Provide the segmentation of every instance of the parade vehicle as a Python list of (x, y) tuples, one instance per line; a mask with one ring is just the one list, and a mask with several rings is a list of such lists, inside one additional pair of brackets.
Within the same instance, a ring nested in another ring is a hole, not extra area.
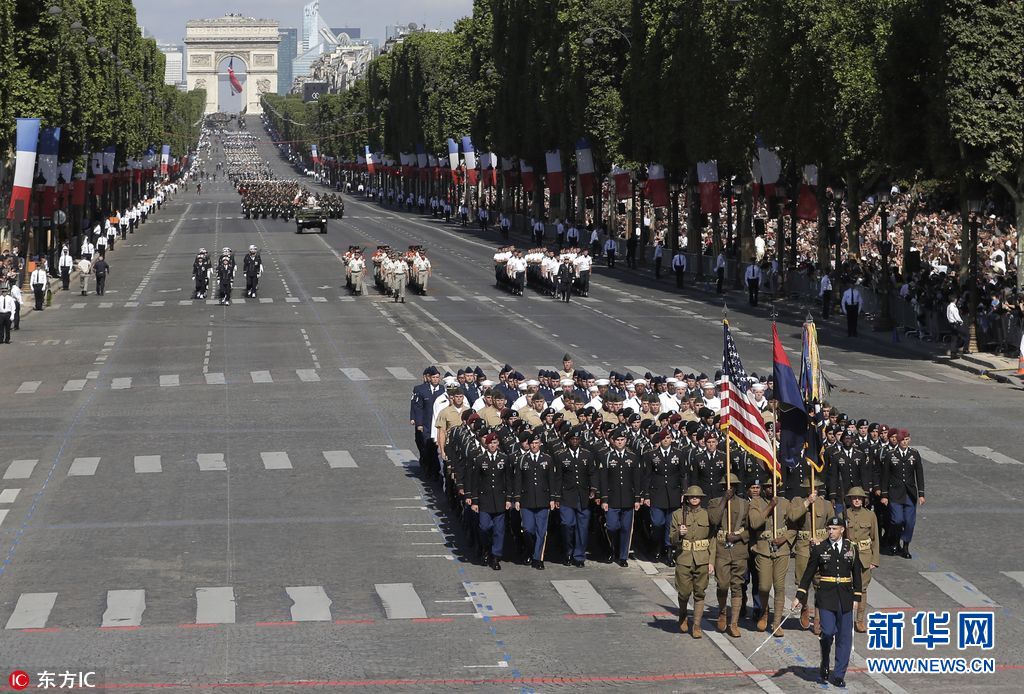
[(295, 215), (296, 229), (296, 234), (301, 234), (305, 229), (314, 228), (318, 228), (321, 234), (327, 233), (327, 215), (326, 210), (317, 206), (311, 206), (307, 205), (297, 210)]

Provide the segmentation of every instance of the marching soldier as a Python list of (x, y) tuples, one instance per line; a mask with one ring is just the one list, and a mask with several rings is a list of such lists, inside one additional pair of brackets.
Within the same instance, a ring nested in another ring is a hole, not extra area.
[(769, 610), (768, 605), (769, 593), (774, 591), (774, 601), (772, 633), (779, 637), (785, 613), (785, 582), (788, 569), (791, 549), (796, 533), (785, 521), (790, 504), (785, 498), (774, 496), (771, 485), (766, 485), (762, 496), (760, 482), (754, 478), (751, 483), (751, 497), (748, 518), (748, 525), (754, 545), (752, 549), (756, 569), (760, 611), (756, 625), (757, 631), (765, 631), (768, 626)]
[(881, 464), (882, 482), (882, 492), (881, 503), (887, 505), (890, 514), (889, 545), (889, 552), (907, 559), (912, 558), (909, 548), (916, 524), (917, 506), (925, 503), (923, 471), (921, 456), (918, 450), (910, 447), (911, 437), (907, 429), (900, 429), (897, 436), (898, 446), (885, 454)]
[(347, 264), (347, 273), (349, 276), (349, 286), (352, 294), (357, 295), (361, 295), (363, 291), (363, 286), (365, 271), (365, 262), (361, 250), (354, 250)]
[(231, 265), (229, 258), (225, 257), (221, 259), (221, 264), (218, 268), (218, 279), (220, 303), (223, 305), (231, 305), (231, 300), (232, 284), (234, 271)]
[[(857, 547), (859, 558), (858, 569), (860, 573), (862, 590), (866, 593), (871, 580), (873, 570), (879, 566), (879, 535), (876, 515), (865, 507), (869, 497), (867, 492), (860, 487), (852, 487), (847, 494), (848, 507), (846, 511), (848, 540)], [(860, 633), (866, 632), (866, 616), (867, 606), (866, 601), (861, 601), (855, 616), (855, 630)]]
[(655, 560), (659, 560), (671, 567), (675, 563), (673, 545), (670, 535), (672, 514), (681, 506), (686, 475), (682, 457), (675, 446), (672, 436), (664, 429), (654, 435), (655, 448), (645, 453), (642, 458), (643, 468), (647, 476), (644, 488), (648, 496), (644, 503), (649, 509), (657, 555)]
[[(807, 494), (806, 498), (796, 496), (791, 500), (786, 518), (792, 530), (796, 530), (796, 540), (794, 545), (796, 581), (800, 580), (810, 559), (812, 547), (823, 541), (828, 535), (826, 521), (835, 514), (833, 504), (818, 494), (824, 491), (824, 486), (819, 475), (814, 480), (813, 490), (810, 477), (804, 481), (803, 488)], [(803, 629), (808, 629), (810, 625), (810, 613), (805, 601), (800, 617), (800, 624)], [(814, 630), (815, 635), (820, 634), (820, 623), (816, 615)]]
[[(749, 511), (749, 502), (737, 495), (736, 490), (742, 483), (735, 474), (730, 474), (727, 480), (724, 476), (719, 484), (725, 490), (723, 495), (713, 498), (708, 505), (708, 513), (711, 523), (718, 528), (715, 549), (715, 572), (719, 608), (717, 624), (718, 631), (737, 638), (741, 635), (738, 626), (748, 562), (748, 547), (749, 533), (746, 523)], [(731, 619), (727, 622), (726, 598), (731, 594)]]
[(611, 450), (604, 456), (600, 471), (600, 497), (603, 502), (601, 506), (605, 514), (606, 526), (612, 551), (609, 561), (617, 557), (616, 562), (622, 567), (627, 567), (633, 531), (634, 515), (639, 509), (644, 497), (642, 486), (643, 480), (643, 472), (638, 458), (626, 448), (626, 432), (624, 428), (618, 427), (611, 432)]
[(514, 489), (515, 509), (521, 513), (523, 530), (533, 538), (533, 547), (530, 564), (536, 569), (543, 570), (549, 514), (555, 507), (557, 482), (555, 478), (555, 468), (550, 457), (541, 451), (541, 436), (533, 433), (528, 439), (529, 451), (522, 456), (514, 474)]
[(682, 508), (676, 509), (672, 514), (670, 530), (670, 543), (677, 552), (675, 560), (675, 579), (678, 596), (679, 614), (679, 628), (682, 633), (687, 633), (686, 607), (691, 594), (694, 601), (692, 624), (688, 631), (694, 639), (702, 638), (701, 622), (704, 609), (705, 595), (709, 580), (709, 573), (714, 573), (715, 545), (711, 539), (711, 523), (707, 510), (701, 507), (704, 493), (698, 485), (692, 485), (686, 489)]
[(212, 275), (212, 268), (205, 248), (201, 248), (197, 254), (193, 264), (192, 277), (195, 283), (193, 297), (193, 299), (205, 299), (208, 289), (210, 279)]
[(560, 517), (563, 543), (565, 550), (565, 564), (583, 568), (585, 564), (592, 501), (596, 495), (599, 482), (598, 469), (592, 453), (581, 446), (582, 428), (576, 427), (569, 431), (566, 439), (567, 447), (556, 459), (556, 473), (558, 484), (556, 503)]
[[(822, 617), (822, 627), (820, 631), (821, 660), (819, 674), (823, 683), (829, 682), (838, 687), (845, 687), (845, 676), (852, 648), (853, 615), (863, 601), (863, 592), (860, 573), (857, 569), (859, 561), (857, 546), (842, 537), (846, 525), (841, 517), (833, 517), (827, 520), (827, 541), (820, 542), (813, 549), (803, 572), (793, 604), (794, 609), (799, 606), (806, 610), (809, 586), (817, 575), (819, 584), (815, 596), (815, 607)], [(836, 646), (834, 671), (830, 667), (830, 655), (833, 642)]]
[(246, 278), (246, 297), (252, 298), (256, 298), (258, 289), (259, 279), (263, 271), (261, 257), (255, 245), (250, 245), (249, 250), (243, 261), (243, 273)]
[(848, 429), (841, 434), (841, 445), (833, 451), (830, 457), (828, 493), (829, 498), (833, 503), (836, 515), (842, 515), (844, 511), (844, 492), (850, 488), (862, 486), (862, 474), (866, 467), (864, 453), (854, 445), (854, 434)]
[(481, 539), (483, 543), (483, 561), (495, 571), (501, 570), (500, 561), (503, 555), (506, 515), (512, 504), (511, 466), (507, 456), (499, 450), (499, 438), (493, 431), (484, 437), (485, 452), (477, 456), (471, 468), (469, 484), (466, 490), (467, 502), (478, 516)]

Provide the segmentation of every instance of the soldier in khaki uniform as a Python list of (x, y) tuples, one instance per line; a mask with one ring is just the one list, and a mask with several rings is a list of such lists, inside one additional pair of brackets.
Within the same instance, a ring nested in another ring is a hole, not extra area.
[(524, 407), (518, 411), (520, 419), (528, 425), (532, 429), (542, 424), (541, 414), (546, 408), (546, 402), (543, 396), (539, 393), (534, 393), (531, 397), (528, 406)]
[(501, 425), (501, 412), (505, 407), (506, 399), (504, 393), (494, 388), (489, 391), (492, 399), (492, 405), (483, 407), (478, 413), (488, 426), (493, 428)]
[(687, 632), (686, 606), (692, 593), (694, 603), (693, 620), (689, 631), (694, 639), (702, 638), (701, 622), (704, 609), (705, 592), (709, 582), (709, 572), (714, 572), (715, 545), (711, 537), (711, 523), (707, 511), (701, 506), (704, 495), (700, 487), (693, 484), (684, 493), (684, 507), (674, 510), (670, 523), (670, 545), (678, 550), (675, 576), (679, 608), (679, 627), (682, 634)]
[[(879, 566), (880, 539), (877, 518), (873, 511), (864, 507), (869, 496), (862, 487), (853, 487), (847, 493), (847, 537), (856, 546), (858, 551), (862, 590), (865, 596), (870, 583), (873, 570)], [(866, 619), (867, 605), (866, 600), (860, 600), (855, 617), (855, 630), (860, 633), (866, 632)]]
[(713, 498), (707, 507), (711, 523), (718, 528), (715, 546), (715, 571), (719, 609), (717, 625), (718, 632), (727, 632), (726, 600), (731, 591), (731, 618), (728, 624), (728, 634), (736, 638), (741, 636), (738, 624), (740, 615), (749, 555), (749, 532), (746, 526), (749, 509), (749, 502), (736, 494), (742, 483), (734, 473), (727, 478), (723, 477), (719, 483), (726, 488), (724, 496)]
[[(796, 496), (791, 500), (786, 518), (791, 528), (796, 531), (796, 540), (794, 545), (795, 561), (795, 581), (800, 582), (810, 557), (812, 544), (817, 545), (828, 537), (827, 521), (834, 515), (834, 508), (832, 503), (824, 498), (825, 485), (821, 475), (816, 475), (814, 482), (814, 487), (812, 491), (810, 477), (805, 479), (802, 486), (807, 492), (807, 498)], [(810, 625), (810, 615), (808, 603), (804, 602), (800, 617), (801, 628), (808, 629)], [(816, 635), (820, 635), (820, 627), (816, 617), (814, 631)]]
[(769, 614), (768, 603), (769, 593), (774, 590), (774, 619), (771, 632), (781, 636), (781, 625), (785, 615), (785, 581), (792, 545), (797, 533), (785, 521), (791, 503), (783, 497), (773, 496), (771, 486), (767, 486), (764, 497), (755, 479), (750, 486), (751, 497), (748, 519), (748, 527), (754, 544), (752, 550), (758, 577), (759, 602), (761, 609), (757, 623), (757, 631), (763, 631), (767, 628)]

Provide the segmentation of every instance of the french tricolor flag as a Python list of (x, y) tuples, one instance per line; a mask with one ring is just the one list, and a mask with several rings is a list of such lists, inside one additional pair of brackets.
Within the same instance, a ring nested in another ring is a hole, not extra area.
[(669, 203), (667, 184), (665, 174), (664, 166), (656, 163), (650, 163), (648, 167), (648, 178), (645, 185), (645, 194), (654, 207), (667, 207)]
[(697, 167), (701, 208), (701, 214), (711, 214), (720, 208), (720, 183), (717, 166), (717, 160), (709, 160), (702, 162), (698, 162)]
[(536, 181), (533, 167), (527, 164), (525, 160), (520, 159), (520, 166), (521, 178), (523, 190), (527, 193), (532, 193), (535, 189)]
[(457, 173), (459, 166), (459, 147), (453, 138), (447, 138), (447, 142), (449, 155), (449, 165), (453, 180), (457, 182)]
[(160, 162), (160, 174), (166, 176), (170, 162), (170, 145), (164, 144), (162, 147)]
[(46, 128), (41, 131), (39, 141), (39, 171), (44, 180), (44, 187), (42, 201), (42, 215), (48, 217), (52, 216), (56, 200), (56, 189), (58, 174), (58, 159), (59, 141), (61, 129), (57, 128)]
[(477, 163), (474, 147), (469, 136), (464, 136), (462, 139), (462, 145), (467, 173), (467, 177), (469, 185), (476, 185), (478, 180)]
[(561, 194), (564, 189), (564, 182), (561, 164), (560, 154), (560, 150), (556, 149), (545, 152), (545, 161), (547, 169), (547, 174), (546, 179), (548, 188), (552, 194)]
[(18, 118), (17, 123), (16, 146), (16, 164), (11, 197), (7, 218), (17, 223), (24, 221), (27, 215), (31, 198), (37, 148), (40, 126), (40, 118)]
[(585, 198), (594, 195), (595, 173), (592, 151), (589, 142), (586, 138), (581, 138), (576, 145), (576, 152), (577, 168), (582, 194)]

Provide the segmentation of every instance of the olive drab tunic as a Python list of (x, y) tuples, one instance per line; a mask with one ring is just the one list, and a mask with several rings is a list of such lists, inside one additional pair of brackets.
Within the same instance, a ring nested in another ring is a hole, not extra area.
[[(784, 551), (787, 557), (798, 532), (787, 523), (787, 515), (791, 503), (784, 498), (779, 497), (773, 514), (767, 511), (769, 501), (761, 497), (751, 500), (748, 518), (749, 529), (752, 534), (752, 551), (756, 554), (769, 557)], [(780, 547), (773, 553), (771, 542), (777, 537), (785, 537), (788, 543)]]
[[(715, 561), (715, 543), (712, 537), (712, 526), (706, 509), (699, 507), (695, 509), (687, 505), (674, 511), (671, 517), (670, 528), (670, 544), (676, 551), (675, 583), (679, 600), (681, 622), (686, 616), (686, 604), (691, 594), (695, 603), (695, 621), (699, 624), (698, 604), (703, 602), (709, 581), (709, 565)], [(682, 535), (680, 528), (686, 525), (686, 535)]]

